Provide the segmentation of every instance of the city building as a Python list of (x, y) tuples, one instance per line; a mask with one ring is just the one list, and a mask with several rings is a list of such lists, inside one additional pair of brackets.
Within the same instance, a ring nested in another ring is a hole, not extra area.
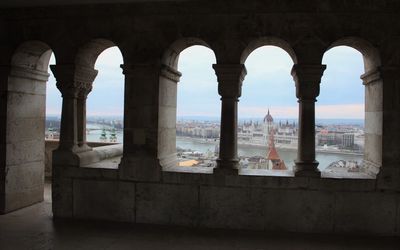
[(350, 133), (344, 133), (342, 136), (342, 147), (348, 149), (353, 149), (354, 147), (354, 138), (355, 138), (354, 134)]
[[(275, 138), (274, 140), (275, 129), (271, 127), (270, 129), (269, 127), (269, 141), (267, 157), (266, 156), (267, 162), (267, 169), (276, 170), (287, 170), (287, 168), (284, 162), (280, 157), (275, 147)], [(269, 111), (268, 114), (269, 116)]]
[(267, 113), (263, 119), (262, 123), (255, 122), (251, 121), (240, 124), (238, 128), (238, 144), (246, 144), (263, 145), (267, 146), (269, 142), (270, 132), (273, 128), (275, 141), (277, 147), (292, 148), (296, 148), (298, 141), (297, 130), (297, 126), (294, 122), (290, 124), (288, 120), (285, 122), (280, 121), (277, 123), (275, 123), (269, 109), (268, 109)]

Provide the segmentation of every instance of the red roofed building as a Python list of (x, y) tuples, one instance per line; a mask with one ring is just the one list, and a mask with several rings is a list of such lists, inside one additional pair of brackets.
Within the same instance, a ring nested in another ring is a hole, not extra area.
[(275, 147), (274, 136), (274, 129), (272, 128), (269, 132), (269, 150), (267, 154), (267, 167), (268, 169), (277, 170), (287, 170), (287, 168), (283, 160), (281, 160), (279, 155)]

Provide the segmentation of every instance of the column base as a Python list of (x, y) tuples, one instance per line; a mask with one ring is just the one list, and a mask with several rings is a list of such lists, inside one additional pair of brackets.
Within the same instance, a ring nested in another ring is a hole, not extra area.
[(317, 167), (318, 167), (319, 163), (318, 161), (295, 161), (294, 171), (296, 177), (314, 177), (319, 178), (321, 177), (321, 173)]
[(213, 172), (214, 174), (227, 175), (238, 175), (239, 160), (224, 160), (218, 159), (216, 160), (217, 164), (216, 168), (214, 168)]

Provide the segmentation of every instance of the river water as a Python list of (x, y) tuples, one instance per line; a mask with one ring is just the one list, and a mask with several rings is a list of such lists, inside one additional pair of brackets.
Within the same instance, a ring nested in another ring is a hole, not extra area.
[[(207, 141), (196, 139), (184, 137), (176, 137), (176, 146), (183, 149), (197, 151), (204, 153), (208, 151), (214, 152), (216, 146), (220, 142), (211, 140)], [(317, 152), (316, 157), (319, 164), (319, 169), (322, 170), (326, 168), (329, 164), (335, 161), (342, 160), (353, 160), (361, 162), (364, 156), (358, 155), (351, 155), (332, 153), (321, 152)], [(267, 147), (256, 146), (246, 145), (238, 145), (238, 156), (266, 156), (267, 152)], [(293, 166), (294, 162), (297, 153), (295, 149), (284, 149), (276, 148), (280, 156), (285, 162), (286, 166), (289, 167)], [(92, 130), (87, 136), (87, 141), (94, 142), (100, 142), (100, 136), (102, 131), (100, 130)], [(117, 140), (118, 144), (123, 142), (123, 135), (122, 131), (116, 131)], [(107, 137), (109, 138), (110, 133), (107, 130)]]
[[(214, 152), (216, 145), (220, 142), (216, 141), (206, 141), (184, 137), (177, 137), (176, 142), (177, 147), (184, 149), (190, 149), (194, 151), (205, 152), (210, 151)], [(335, 161), (342, 160), (354, 160), (360, 162), (362, 161), (363, 157), (362, 155), (352, 155), (332, 153), (321, 152), (317, 152), (316, 157), (319, 164), (319, 169), (322, 170), (326, 168), (329, 164)], [(238, 145), (238, 156), (266, 156), (267, 152), (267, 147), (244, 145)], [(294, 165), (294, 160), (296, 159), (297, 151), (294, 149), (284, 149), (276, 148), (282, 160), (284, 160), (287, 167), (290, 167)]]

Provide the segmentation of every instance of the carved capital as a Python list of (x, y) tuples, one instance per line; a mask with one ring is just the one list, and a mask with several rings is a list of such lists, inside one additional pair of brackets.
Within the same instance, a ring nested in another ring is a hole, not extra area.
[(13, 66), (11, 69), (10, 75), (11, 77), (15, 77), (29, 79), (42, 82), (47, 82), (49, 75), (47, 72), (33, 69), (24, 67), (17, 66)]
[(98, 73), (98, 71), (92, 68), (80, 66), (78, 66), (74, 69), (76, 70), (75, 75), (75, 79), (77, 83), (78, 89), (79, 87), (78, 94), (78, 98), (82, 99), (86, 99), (88, 95), (91, 91), (92, 89), (93, 83)]
[(319, 94), (320, 88), (320, 84), (323, 73), (326, 68), (326, 65), (309, 65), (295, 64), (292, 69), (291, 74), (292, 75), (296, 85), (296, 96), (301, 100), (314, 100)]
[(50, 67), (55, 76), (57, 80), (57, 87), (62, 93), (63, 97), (82, 98), (86, 98), (92, 89), (92, 85), (94, 80), (97, 75), (98, 71), (94, 69), (86, 67), (81, 66), (77, 66), (73, 64), (69, 64), (65, 65), (51, 65)]
[(380, 79), (381, 81), (381, 74), (379, 70), (378, 69), (374, 69), (376, 70), (369, 71), (360, 76), (360, 77), (362, 80), (364, 85), (369, 85), (378, 82)]
[(178, 83), (182, 74), (178, 71), (173, 68), (163, 64), (162, 66), (161, 64), (161, 69), (160, 74), (161, 76), (166, 78), (174, 82)]
[(241, 96), (241, 89), (243, 80), (247, 73), (246, 69), (244, 64), (213, 64), (213, 67), (217, 76), (218, 82), (218, 91), (220, 95), (224, 98), (236, 98)]

